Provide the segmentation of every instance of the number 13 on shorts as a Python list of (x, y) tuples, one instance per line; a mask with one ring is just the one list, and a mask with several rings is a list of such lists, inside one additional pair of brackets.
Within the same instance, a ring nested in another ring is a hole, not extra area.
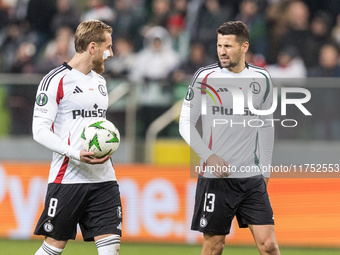
[(205, 193), (205, 195), (203, 211), (209, 212), (213, 212), (215, 207), (215, 194), (213, 193)]

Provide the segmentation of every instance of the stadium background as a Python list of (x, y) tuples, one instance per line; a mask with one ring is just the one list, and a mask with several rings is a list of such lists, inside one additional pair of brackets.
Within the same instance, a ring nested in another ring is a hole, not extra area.
[[(110, 91), (110, 107), (106, 117), (117, 125), (122, 135), (121, 146), (113, 157), (122, 194), (124, 215), (123, 242), (171, 243), (176, 244), (196, 244), (202, 241), (200, 234), (189, 231), (195, 188), (195, 179), (190, 173), (190, 160), (193, 156), (178, 134), (178, 116), (182, 99), (185, 95), (190, 78), (199, 67), (216, 61), (215, 44), (215, 28), (224, 21), (235, 19), (244, 21), (250, 29), (251, 47), (246, 61), (267, 68), (272, 75), (275, 86), (303, 86), (311, 91), (312, 99), (305, 105), (313, 113), (311, 117), (303, 116), (296, 108), (289, 108), (286, 118), (298, 119), (299, 125), (294, 128), (277, 127), (273, 163), (277, 166), (297, 166), (305, 164), (339, 164), (340, 143), (339, 86), (340, 6), (338, 1), (295, 1), (265, 0), (261, 1), (175, 0), (81, 1), (59, 0), (0, 0), (0, 225), (0, 239), (37, 239), (31, 234), (42, 209), (51, 153), (33, 141), (31, 135), (31, 120), (36, 88), (43, 75), (51, 69), (69, 59), (73, 53), (72, 38), (75, 27), (83, 19), (98, 18), (112, 25), (114, 29), (113, 37), (115, 58), (107, 62), (105, 77)], [(340, 247), (340, 189), (339, 172), (328, 175), (322, 174), (296, 175), (283, 173), (274, 175), (270, 181), (269, 192), (275, 215), (277, 239), (281, 246), (305, 247)], [(234, 226), (231, 235), (227, 237), (227, 243), (235, 245), (254, 245), (249, 230), (241, 230)], [(275, 113), (277, 118), (282, 118), (279, 108)]]

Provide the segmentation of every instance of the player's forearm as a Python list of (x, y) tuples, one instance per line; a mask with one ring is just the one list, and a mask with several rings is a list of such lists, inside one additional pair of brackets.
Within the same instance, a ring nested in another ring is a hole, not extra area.
[(33, 120), (32, 130), (33, 132), (33, 139), (37, 142), (51, 150), (62, 155), (64, 155), (73, 159), (81, 160), (80, 159), (80, 151), (74, 149), (62, 140), (50, 130), (51, 124), (52, 126), (52, 121), (48, 119), (39, 117), (34, 117)]

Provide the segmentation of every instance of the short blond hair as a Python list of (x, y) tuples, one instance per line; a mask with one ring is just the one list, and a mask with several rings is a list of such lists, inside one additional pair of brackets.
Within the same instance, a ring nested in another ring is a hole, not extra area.
[(79, 24), (75, 33), (75, 40), (74, 38), (75, 49), (77, 53), (81, 53), (86, 51), (87, 46), (92, 42), (98, 43), (99, 44), (105, 41), (105, 38), (104, 33), (107, 32), (111, 34), (112, 34), (113, 30), (112, 27), (99, 20), (86, 20), (88, 21), (84, 21)]

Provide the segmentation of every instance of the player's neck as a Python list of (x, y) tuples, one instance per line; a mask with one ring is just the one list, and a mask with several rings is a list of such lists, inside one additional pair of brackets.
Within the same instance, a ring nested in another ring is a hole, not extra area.
[(91, 58), (87, 57), (86, 54), (87, 53), (81, 53), (83, 54), (76, 53), (72, 59), (68, 62), (68, 65), (80, 72), (84, 73), (86, 76), (93, 68)]
[(243, 61), (241, 62), (240, 63), (240, 64), (234, 67), (228, 68), (226, 69), (229, 71), (234, 73), (238, 73), (242, 72), (245, 68), (246, 66), (244, 61)]

